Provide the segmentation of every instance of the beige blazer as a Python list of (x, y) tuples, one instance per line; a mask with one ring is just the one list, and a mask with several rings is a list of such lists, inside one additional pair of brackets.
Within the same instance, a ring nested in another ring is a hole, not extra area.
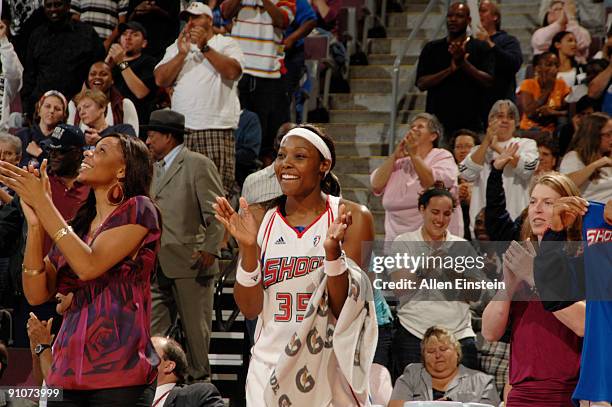
[(216, 196), (224, 196), (221, 178), (215, 165), (207, 156), (191, 151), (185, 145), (159, 180), (159, 169), (156, 165), (153, 177), (151, 195), (160, 209), (163, 227), (161, 246), (158, 257), (164, 275), (170, 278), (194, 278), (198, 276), (214, 276), (218, 271), (218, 261), (207, 269), (201, 269), (197, 258), (192, 260), (193, 251), (199, 250), (218, 255), (218, 247), (224, 233), (223, 225), (214, 218), (213, 204)]

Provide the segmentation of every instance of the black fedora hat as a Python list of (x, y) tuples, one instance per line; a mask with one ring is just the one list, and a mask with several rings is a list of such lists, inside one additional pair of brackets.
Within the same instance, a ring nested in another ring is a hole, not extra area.
[(185, 128), (185, 118), (183, 114), (167, 109), (152, 111), (148, 125), (143, 125), (139, 127), (145, 131), (151, 130), (163, 133), (186, 134), (190, 133)]

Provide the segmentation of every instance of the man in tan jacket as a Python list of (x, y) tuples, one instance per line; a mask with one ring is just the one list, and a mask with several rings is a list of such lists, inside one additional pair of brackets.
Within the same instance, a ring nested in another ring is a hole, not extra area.
[(151, 113), (149, 125), (141, 127), (147, 132), (147, 144), (156, 162), (151, 190), (151, 195), (160, 209), (162, 215), (163, 229), (158, 260), (160, 265), (152, 285), (152, 334), (165, 334), (179, 312), (187, 342), (187, 352), (190, 367), (188, 380), (203, 380), (210, 376), (208, 353), (212, 320), (214, 277), (218, 270), (218, 247), (224, 233), (222, 225), (214, 219), (213, 203), (216, 196), (224, 196), (220, 176), (214, 164), (208, 157), (190, 150), (182, 144), (185, 131), (183, 114), (169, 110), (159, 110)]

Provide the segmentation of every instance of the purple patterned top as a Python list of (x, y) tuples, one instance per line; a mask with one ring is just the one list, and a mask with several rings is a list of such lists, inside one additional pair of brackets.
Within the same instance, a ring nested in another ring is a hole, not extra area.
[(90, 390), (151, 384), (156, 377), (159, 360), (150, 340), (150, 324), (151, 304), (150, 277), (154, 267), (161, 233), (158, 213), (152, 201), (144, 196), (136, 196), (119, 205), (93, 235), (90, 240), (89, 246), (102, 231), (129, 224), (141, 225), (149, 230), (134, 259), (128, 257), (97, 278), (89, 281), (83, 281), (73, 272), (58, 248), (54, 246), (49, 254), (49, 259), (57, 270), (58, 292), (64, 294), (73, 293), (74, 297), (71, 305), (64, 315), (64, 319), (53, 348), (53, 361), (47, 380), (48, 385), (74, 390)]

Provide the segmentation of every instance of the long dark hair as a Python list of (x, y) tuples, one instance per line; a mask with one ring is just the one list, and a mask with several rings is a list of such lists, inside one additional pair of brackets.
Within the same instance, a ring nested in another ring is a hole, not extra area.
[[(126, 166), (123, 186), (124, 194), (124, 200), (140, 195), (148, 197), (153, 173), (153, 166), (148, 149), (144, 142), (137, 138), (119, 133), (112, 133), (102, 138), (112, 137), (118, 139)], [(89, 231), (90, 225), (96, 215), (96, 201), (94, 192), (92, 188), (85, 203), (80, 207), (71, 224), (76, 234), (80, 236), (85, 236)]]
[[(583, 118), (572, 139), (569, 150), (574, 150), (585, 166), (592, 163), (601, 157), (600, 149), (601, 141), (601, 132), (610, 118), (606, 113), (601, 112), (597, 112)], [(594, 171), (590, 178), (592, 180), (598, 179), (601, 176), (600, 169)]]
[[(564, 37), (570, 34), (575, 36), (572, 32), (566, 31), (560, 31), (554, 35), (551, 41), (551, 45), (549, 47), (549, 52), (553, 53), (554, 54), (560, 59), (560, 50), (554, 45), (557, 43), (561, 43)], [(572, 67), (578, 67), (578, 64), (574, 55), (571, 59), (571, 63)]]
[[(311, 131), (318, 135), (325, 143), (329, 149), (331, 154), (331, 165), (328, 174), (321, 180), (320, 185), (321, 191), (328, 195), (336, 196), (340, 196), (341, 192), (341, 188), (337, 177), (331, 172), (335, 166), (336, 162), (335, 146), (331, 137), (325, 133), (322, 129), (312, 124), (304, 123), (291, 128), (303, 128)], [(282, 194), (282, 196), (268, 201), (261, 204), (266, 210), (279, 206), (284, 207), (286, 200), (286, 196)], [(319, 152), (320, 159), (324, 160), (323, 155)]]

